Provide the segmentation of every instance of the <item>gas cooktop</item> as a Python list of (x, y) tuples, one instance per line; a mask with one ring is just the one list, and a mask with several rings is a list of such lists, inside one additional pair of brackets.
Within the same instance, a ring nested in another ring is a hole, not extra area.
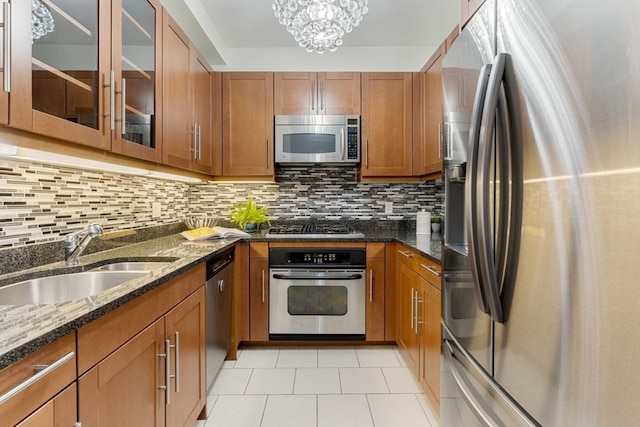
[(274, 238), (318, 238), (322, 239), (341, 238), (363, 238), (364, 234), (353, 230), (349, 227), (343, 224), (332, 224), (311, 223), (307, 224), (283, 224), (272, 226), (265, 237)]

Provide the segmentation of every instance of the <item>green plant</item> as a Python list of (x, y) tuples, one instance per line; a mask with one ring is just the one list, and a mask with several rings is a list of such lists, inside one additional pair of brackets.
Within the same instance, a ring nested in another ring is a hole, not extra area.
[(431, 223), (441, 223), (441, 217), (438, 215), (432, 215), (431, 218)]
[(250, 195), (245, 201), (234, 205), (229, 213), (231, 217), (231, 222), (237, 224), (241, 229), (245, 229), (245, 225), (254, 223), (258, 228), (261, 224), (265, 223), (270, 226), (271, 224), (268, 215), (268, 207), (259, 207)]

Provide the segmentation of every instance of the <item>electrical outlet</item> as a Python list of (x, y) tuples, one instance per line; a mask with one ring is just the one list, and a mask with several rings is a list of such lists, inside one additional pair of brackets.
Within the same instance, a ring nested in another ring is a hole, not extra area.
[(385, 214), (392, 214), (393, 212), (393, 202), (391, 201), (386, 201), (385, 204)]
[(161, 203), (157, 202), (153, 202), (152, 205), (152, 218), (159, 218), (161, 215)]

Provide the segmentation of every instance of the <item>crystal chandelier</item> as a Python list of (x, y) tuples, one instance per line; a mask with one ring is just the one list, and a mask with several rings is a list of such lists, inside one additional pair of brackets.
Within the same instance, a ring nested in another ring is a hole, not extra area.
[(48, 8), (39, 0), (32, 0), (32, 23), (31, 34), (32, 42), (53, 31), (54, 29), (54, 19)]
[(322, 54), (325, 50), (334, 51), (342, 44), (342, 37), (360, 24), (364, 14), (368, 13), (367, 0), (274, 0), (273, 8), (275, 15), (293, 36), (297, 42), (309, 52), (315, 51)]

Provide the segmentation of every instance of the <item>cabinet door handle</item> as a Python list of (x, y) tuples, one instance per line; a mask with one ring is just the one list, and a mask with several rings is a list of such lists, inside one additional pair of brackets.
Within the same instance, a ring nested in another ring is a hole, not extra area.
[(314, 113), (316, 112), (316, 85), (315, 81), (312, 80), (311, 85), (311, 97), (312, 99), (311, 112)]
[(270, 165), (269, 146), (269, 141), (270, 141), (268, 137), (266, 139), (266, 158), (267, 164), (266, 162), (266, 166), (268, 169)]
[(442, 145), (443, 140), (442, 123), (439, 122), (438, 125), (438, 155), (439, 159), (442, 159)]
[(4, 2), (3, 5), (4, 22), (1, 26), (3, 27), (3, 56), (4, 78), (4, 91), (9, 93), (11, 90), (11, 29), (11, 4), (8, 2)]
[(123, 136), (126, 134), (126, 79), (122, 77), (122, 82), (121, 99), (122, 109), (121, 114), (122, 116), (121, 121), (122, 127), (121, 132)]
[(368, 168), (368, 136), (365, 141), (366, 141), (365, 146), (365, 168)]
[(429, 271), (435, 275), (439, 277), (441, 276), (441, 273), (433, 268), (424, 264), (421, 263), (420, 266), (424, 268)]
[(175, 378), (171, 373), (171, 363), (170, 358), (171, 360), (170, 352), (171, 348), (176, 346), (171, 345), (169, 339), (165, 340), (166, 353), (159, 355), (165, 357), (165, 365), (166, 385), (159, 388), (165, 389), (166, 399), (166, 404), (170, 404), (171, 402), (170, 384), (171, 378)]
[(180, 346), (179, 333), (177, 330), (174, 335), (175, 335), (175, 346), (174, 344), (175, 352), (175, 376), (174, 374), (175, 382), (175, 391), (176, 393), (180, 391)]
[(115, 70), (110, 70), (109, 84), (104, 84), (103, 87), (107, 87), (110, 89), (109, 94), (110, 97), (109, 114), (105, 114), (104, 117), (110, 117), (110, 129), (112, 132), (115, 128), (115, 92), (116, 94), (115, 87)]
[(423, 298), (420, 298), (418, 293), (416, 290), (416, 327), (415, 331), (417, 335), (419, 332), (419, 325), (422, 325), (424, 322), (421, 315), (420, 316), (421, 311), (419, 308), (421, 307), (424, 301)]
[(201, 125), (197, 124), (197, 129), (198, 153), (198, 160), (201, 160), (202, 144), (202, 136)]
[(263, 268), (262, 273), (262, 303), (265, 303), (265, 271)]
[(415, 300), (414, 294), (414, 290), (412, 287), (411, 292), (411, 329), (414, 330), (414, 319), (415, 315), (414, 304), (414, 298)]
[(373, 302), (373, 271), (374, 270), (370, 269), (369, 276), (369, 301), (372, 302)]
[(404, 251), (398, 250), (398, 254), (399, 253), (406, 257), (407, 258), (412, 258), (413, 255), (411, 253)]
[(72, 351), (49, 365), (37, 365), (35, 374), (13, 388), (0, 396), (0, 405), (2, 404), (27, 388), (65, 363), (70, 360), (75, 356), (75, 352)]
[(197, 123), (195, 123), (194, 122), (192, 130), (188, 132), (192, 135), (192, 138), (193, 148), (189, 149), (189, 151), (193, 152), (193, 159), (196, 160), (197, 158)]

